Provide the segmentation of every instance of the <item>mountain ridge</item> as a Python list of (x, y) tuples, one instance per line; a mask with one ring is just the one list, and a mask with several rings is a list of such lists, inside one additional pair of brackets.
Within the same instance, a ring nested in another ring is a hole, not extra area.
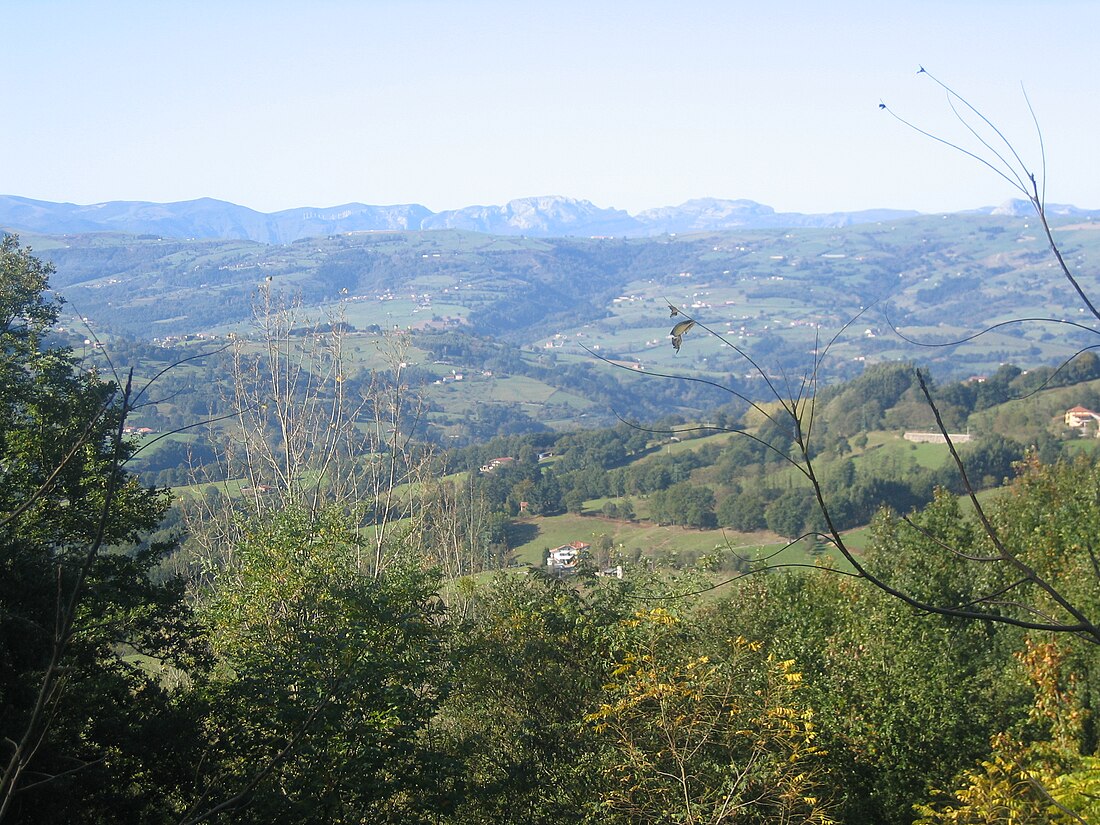
[[(589, 201), (553, 195), (514, 199), (503, 205), (476, 205), (437, 213), (420, 204), (370, 205), (356, 202), (326, 207), (299, 207), (268, 213), (209, 197), (180, 202), (114, 201), (85, 205), (36, 200), (12, 195), (0, 195), (0, 227), (11, 231), (58, 235), (100, 232), (118, 232), (197, 240), (234, 239), (281, 245), (305, 238), (368, 231), (401, 231), (458, 229), (489, 234), (538, 237), (595, 236), (638, 237), (738, 229), (833, 228), (920, 216), (915, 210), (881, 209), (811, 214), (777, 212), (771, 207), (746, 199), (695, 198), (676, 206), (657, 207), (632, 215), (623, 210), (598, 206)], [(998, 206), (967, 210), (966, 214), (1025, 215), (1032, 209), (1027, 201), (1010, 200)], [(1047, 213), (1061, 216), (1100, 217), (1100, 210), (1084, 210), (1073, 206), (1049, 204)]]
[(679, 206), (658, 207), (633, 215), (618, 209), (600, 207), (590, 202), (556, 195), (515, 199), (503, 205), (477, 205), (437, 213), (419, 204), (370, 205), (356, 202), (324, 207), (299, 207), (267, 213), (210, 197), (178, 202), (114, 201), (85, 205), (44, 201), (10, 195), (0, 195), (0, 227), (11, 231), (50, 234), (73, 234), (95, 232), (119, 232), (187, 239), (240, 239), (272, 244), (289, 243), (303, 238), (355, 232), (457, 229), (503, 235), (527, 235), (533, 237), (588, 236), (597, 235), (635, 237), (740, 228), (815, 227), (823, 228), (919, 215), (912, 210), (871, 210), (814, 215), (783, 213), (753, 201), (710, 198), (692, 199)]

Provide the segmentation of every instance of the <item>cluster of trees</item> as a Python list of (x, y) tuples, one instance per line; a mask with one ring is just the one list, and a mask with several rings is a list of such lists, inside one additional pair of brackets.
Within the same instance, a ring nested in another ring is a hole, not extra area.
[[(531, 501), (530, 514), (581, 513), (587, 501), (610, 497), (603, 514), (612, 518), (634, 518), (634, 498), (647, 498), (651, 520), (702, 529), (721, 527), (743, 532), (766, 530), (791, 538), (825, 527), (817, 501), (809, 487), (795, 483), (785, 457), (795, 448), (792, 433), (770, 420), (726, 441), (670, 451), (652, 434), (679, 431), (683, 439), (708, 433), (707, 427), (682, 429), (683, 419), (666, 418), (645, 429), (621, 424), (611, 428), (558, 435), (551, 433), (501, 438), (446, 454), (441, 469), (473, 468), (499, 455), (519, 456), (517, 463), (481, 483), (491, 505), (508, 518), (519, 514), (519, 501)], [(871, 366), (862, 377), (821, 393), (815, 421), (817, 446), (813, 452), (835, 524), (840, 530), (867, 524), (884, 504), (901, 513), (931, 503), (936, 487), (964, 493), (960, 475), (948, 461), (936, 467), (922, 466), (913, 455), (866, 453), (856, 463), (850, 453), (867, 448), (865, 428), (928, 428), (929, 408), (918, 400), (913, 365), (895, 363)], [(1061, 456), (1064, 445), (1049, 432), (1046, 418), (1027, 429), (1027, 442), (986, 433), (959, 450), (972, 482), (981, 487), (996, 487), (1013, 474), (1013, 465), (1034, 448), (1049, 463)], [(1087, 354), (1062, 371), (1038, 370), (1035, 377), (1008, 366), (986, 381), (948, 384), (936, 394), (950, 410), (963, 417), (1026, 390), (1015, 383), (1028, 378), (1028, 388), (1090, 375), (1097, 361)], [(728, 429), (740, 426), (728, 413), (716, 416), (715, 425)], [(554, 465), (535, 468), (537, 452), (553, 453)], [(540, 494), (552, 476), (553, 498)], [(962, 397), (971, 399), (968, 407), (955, 402)], [(1078, 390), (1077, 395), (1087, 402), (1088, 391)]]
[(714, 494), (709, 488), (684, 481), (673, 484), (653, 494), (650, 499), (650, 514), (654, 521), (704, 529), (715, 528), (717, 524)]
[[(829, 752), (831, 776), (843, 792), (833, 813), (840, 822), (1068, 822), (1091, 821), (1096, 803), (1086, 797), (1096, 779), (1096, 741), (1087, 709), (1093, 705), (1095, 645), (1014, 626), (919, 614), (882, 590), (843, 576), (789, 574), (757, 580), (737, 596), (740, 608), (725, 615), (747, 637), (764, 639), (774, 655), (797, 660), (820, 730), (819, 745)], [(994, 590), (988, 565), (973, 560), (990, 555), (989, 538), (960, 514), (954, 497), (943, 495), (908, 522), (884, 515), (875, 525), (875, 539), (865, 558), (867, 569), (894, 588), (922, 599), (959, 605), (978, 592)], [(1057, 588), (1086, 611), (1095, 612), (1095, 588), (1087, 596), (1071, 577), (1091, 578), (1089, 552), (1076, 543), (1096, 515), (1086, 516), (1073, 492), (1096, 483), (1096, 465), (1084, 460), (1076, 464), (1030, 465), (993, 517), (997, 527), (1013, 533), (1013, 546), (1057, 582)], [(1064, 508), (1074, 509), (1073, 521), (1045, 546), (1033, 539), (1037, 522), (1070, 516)], [(1004, 606), (1005, 614), (1026, 622), (1035, 615), (1023, 602)]]

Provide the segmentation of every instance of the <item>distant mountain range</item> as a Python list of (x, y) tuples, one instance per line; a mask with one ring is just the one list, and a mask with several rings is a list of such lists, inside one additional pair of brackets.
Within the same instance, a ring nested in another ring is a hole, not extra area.
[[(367, 231), (458, 229), (493, 234), (538, 237), (594, 236), (639, 237), (676, 233), (790, 227), (831, 228), (918, 216), (916, 211), (883, 209), (819, 214), (783, 213), (750, 200), (696, 199), (674, 206), (651, 209), (632, 215), (622, 210), (599, 207), (588, 201), (556, 196), (516, 199), (502, 206), (475, 206), (435, 213), (420, 204), (377, 206), (354, 203), (324, 208), (301, 207), (267, 214), (210, 197), (173, 203), (114, 201), (89, 205), (50, 202), (0, 194), (0, 227), (11, 231), (50, 234), (117, 232), (189, 239), (243, 239), (272, 244), (288, 243), (303, 238)], [(1031, 206), (1025, 201), (1010, 201), (998, 207), (988, 207), (970, 212), (1001, 215), (1028, 214)], [(1083, 210), (1070, 206), (1049, 205), (1050, 214), (1085, 217), (1100, 216), (1100, 210)]]

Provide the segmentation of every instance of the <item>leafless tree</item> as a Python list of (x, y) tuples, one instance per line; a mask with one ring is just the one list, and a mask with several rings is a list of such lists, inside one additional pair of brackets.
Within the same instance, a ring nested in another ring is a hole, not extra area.
[(298, 301), (285, 303), (265, 284), (254, 305), (252, 334), (235, 338), (223, 404), (234, 413), (231, 426), (210, 430), (209, 439), (219, 450), (220, 477), (214, 477), (208, 468), (197, 469), (193, 482), (202, 489), (219, 491), (217, 495), (196, 495), (190, 505), (190, 527), (201, 558), (200, 578), (205, 580), (231, 565), (232, 548), (246, 517), (261, 518), (271, 510), (293, 506), (315, 511), (323, 507), (340, 507), (358, 527), (361, 569), (377, 577), (398, 552), (412, 552), (419, 532), (411, 527), (421, 515), (422, 484), (429, 476), (431, 453), (413, 440), (424, 410), (422, 399), (405, 379), (408, 341), (401, 335), (383, 335), (374, 340), (379, 367), (359, 369), (348, 353), (349, 338), (341, 304), (319, 321), (311, 319)]

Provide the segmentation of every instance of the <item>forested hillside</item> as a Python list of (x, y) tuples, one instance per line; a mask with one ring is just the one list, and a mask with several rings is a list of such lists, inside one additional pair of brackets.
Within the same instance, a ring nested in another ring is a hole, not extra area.
[[(456, 329), (412, 338), (383, 329), (358, 333), (346, 316), (321, 320), (263, 285), (246, 331), (169, 348), (112, 337), (73, 338), (49, 289), (50, 268), (9, 237), (0, 248), (0, 340), (3, 344), (0, 440), (0, 754), (0, 819), (16, 822), (542, 822), (919, 823), (994, 821), (1007, 809), (1018, 822), (1077, 822), (1095, 817), (1098, 622), (1093, 538), (1100, 524), (1100, 485), (1095, 420), (1069, 424), (1066, 410), (1099, 401), (1100, 360), (1085, 352), (1060, 368), (1002, 366), (981, 377), (936, 382), (913, 362), (862, 364), (848, 384), (788, 379), (768, 402), (727, 385), (691, 381), (689, 356), (708, 336), (681, 326), (684, 369), (668, 379), (629, 367), (621, 383), (607, 355), (571, 366)], [(620, 411), (616, 426), (575, 429), (476, 409), (458, 390), (475, 360), (485, 394), (498, 370), (565, 409), (580, 399)], [(905, 431), (969, 434), (957, 447), (904, 440)], [(560, 543), (578, 547), (578, 565), (547, 566), (544, 553)], [(667, 382), (665, 409), (651, 399), (653, 382)], [(525, 246), (532, 274), (548, 262)], [(674, 529), (672, 543), (656, 548), (656, 531)]]

